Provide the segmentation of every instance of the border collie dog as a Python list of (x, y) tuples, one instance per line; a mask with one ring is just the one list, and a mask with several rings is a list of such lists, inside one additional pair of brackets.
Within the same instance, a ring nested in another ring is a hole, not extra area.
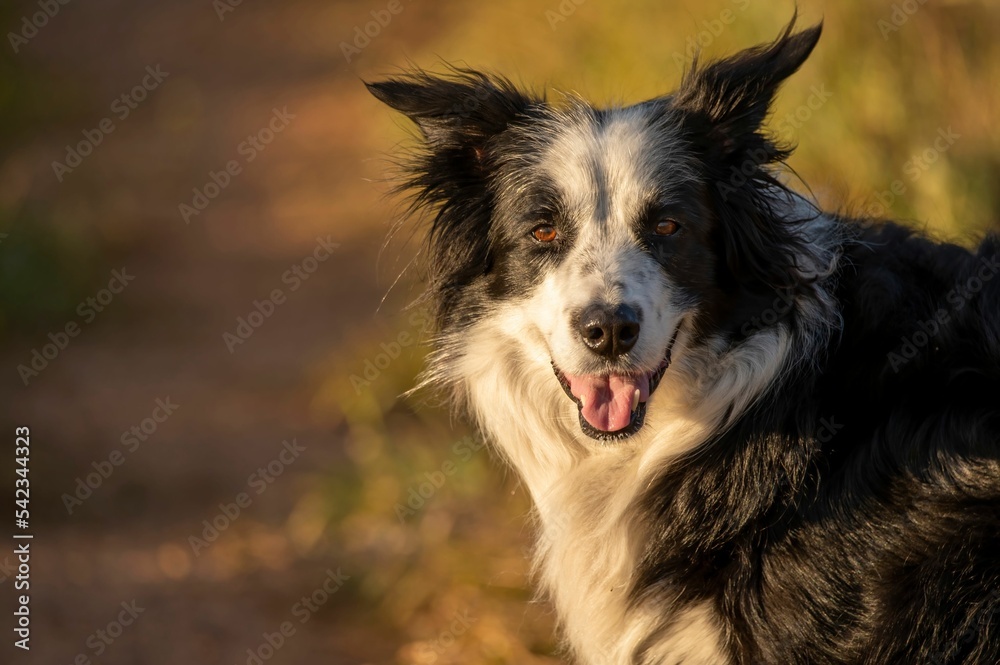
[(418, 70), (367, 86), (378, 99), (415, 121), (421, 142), (401, 160), (413, 210), (431, 213), (425, 260), (438, 333), (424, 382), (444, 388), (517, 470), (538, 511), (537, 577), (556, 607), (567, 649), (581, 665), (638, 664), (1000, 663), (1000, 278), (1000, 238), (988, 235), (974, 251), (932, 241), (894, 223), (825, 212), (788, 186), (782, 167), (791, 151), (763, 128), (777, 87), (808, 58), (822, 26), (794, 32), (794, 20), (775, 41), (690, 69), (675, 92), (628, 107), (596, 108), (576, 98), (552, 103), (497, 76), (459, 68), (440, 77)]

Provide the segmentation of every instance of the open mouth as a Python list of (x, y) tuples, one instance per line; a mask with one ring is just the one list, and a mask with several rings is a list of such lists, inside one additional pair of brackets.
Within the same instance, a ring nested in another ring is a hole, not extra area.
[(666, 348), (663, 361), (654, 371), (645, 373), (594, 375), (575, 375), (564, 373), (552, 362), (553, 370), (565, 393), (577, 404), (581, 429), (587, 436), (601, 441), (626, 439), (639, 431), (644, 424), (648, 399), (658, 386), (671, 362), (671, 352), (679, 330), (679, 325)]

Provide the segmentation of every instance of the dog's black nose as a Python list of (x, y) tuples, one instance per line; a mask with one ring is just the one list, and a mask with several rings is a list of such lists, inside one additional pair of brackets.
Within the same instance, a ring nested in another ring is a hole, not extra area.
[(632, 349), (638, 339), (640, 328), (638, 315), (633, 308), (623, 304), (615, 307), (598, 304), (586, 308), (580, 315), (578, 329), (584, 344), (597, 354), (609, 358), (613, 358), (626, 353)]

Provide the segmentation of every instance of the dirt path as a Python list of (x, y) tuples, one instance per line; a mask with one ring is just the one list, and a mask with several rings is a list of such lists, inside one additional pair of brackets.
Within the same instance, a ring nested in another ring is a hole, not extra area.
[[(333, 6), (319, 1), (266, 6), (244, 2), (219, 18), (211, 2), (131, 3), (107, 1), (66, 5), (17, 55), (70, 84), (79, 107), (19, 146), (6, 162), (8, 196), (23, 204), (46, 202), (53, 230), (101, 245), (99, 274), (120, 270), (135, 278), (90, 321), (72, 312), (63, 321), (79, 323), (80, 333), (25, 387), (15, 370), (63, 324), (12, 334), (0, 355), (3, 432), (22, 422), (32, 425), (35, 551), (32, 563), (34, 629), (31, 663), (69, 663), (83, 653), (102, 663), (241, 663), (286, 621), (296, 621), (275, 662), (391, 663), (402, 639), (346, 587), (302, 621), (295, 603), (319, 590), (338, 560), (338, 543), (301, 525), (302, 505), (343, 461), (342, 429), (310, 408), (324, 359), (355, 330), (368, 328), (375, 336), (393, 320), (375, 313), (387, 284), (378, 284), (376, 262), (387, 209), (371, 207), (380, 187), (365, 182), (381, 172), (371, 155), (363, 90), (333, 40), (369, 11), (362, 3)], [(253, 498), (242, 517), (195, 557), (188, 542), (244, 491)], [(51, 162), (67, 162), (65, 144), (79, 142), (107, 117), (114, 127), (77, 166), (57, 177)], [(248, 338), (227, 348), (224, 332), (239, 336), (238, 317), (247, 318), (277, 288), (285, 296)], [(125, 635), (101, 646), (98, 631), (117, 619), (132, 600), (140, 610)], [(198, 207), (194, 187), (208, 196), (213, 179), (220, 191), (187, 224), (180, 204)], [(260, 493), (249, 479), (260, 467), (282, 470)], [(145, 82), (147, 90), (127, 113), (114, 101)], [(12, 586), (6, 552), (0, 556), (5, 597)], [(89, 491), (77, 487), (77, 478), (106, 473)], [(306, 448), (296, 457), (282, 453), (284, 440)], [(398, 311), (402, 298), (394, 296), (385, 307)], [(331, 255), (317, 246), (338, 243)], [(166, 416), (162, 404), (177, 406)]]

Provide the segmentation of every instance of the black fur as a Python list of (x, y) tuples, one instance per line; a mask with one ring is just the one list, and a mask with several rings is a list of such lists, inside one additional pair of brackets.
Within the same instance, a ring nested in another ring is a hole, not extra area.
[(768, 217), (769, 211), (761, 196), (763, 186), (774, 183), (774, 178), (764, 166), (784, 160), (792, 150), (780, 145), (760, 131), (778, 86), (800, 67), (816, 45), (821, 33), (821, 25), (793, 35), (794, 17), (782, 35), (770, 45), (748, 49), (737, 56), (699, 68), (696, 61), (670, 104), (683, 112), (682, 123), (703, 167), (711, 207), (720, 219), (724, 254), (735, 278), (742, 283), (787, 287), (793, 286), (794, 256), (798, 253), (800, 242), (786, 225), (775, 225)]
[[(844, 219), (854, 239), (840, 278), (842, 333), (815, 371), (799, 373), (764, 397), (736, 426), (668, 471), (644, 498), (652, 531), (634, 593), (638, 597), (667, 582), (691, 600), (710, 598), (729, 621), (740, 663), (1000, 663), (1000, 465), (1000, 279), (988, 282), (970, 299), (955, 297), (983, 265), (1000, 271), (1000, 242), (988, 238), (975, 254), (954, 246), (935, 244), (893, 224)], [(904, 342), (937, 320), (942, 309), (949, 318), (916, 356), (902, 363), (895, 360)]]
[[(889, 221), (841, 218), (837, 222), (841, 256), (833, 293), (840, 322), (821, 355), (786, 372), (735, 424), (669, 467), (634, 507), (650, 532), (631, 597), (635, 601), (666, 592), (684, 602), (708, 601), (722, 618), (732, 659), (740, 664), (897, 663), (1000, 663), (1000, 281), (1000, 239), (990, 235), (975, 251), (931, 241)], [(803, 63), (819, 39), (820, 27), (793, 34), (791, 24), (777, 41), (688, 72), (676, 94), (649, 101), (677, 126), (702, 180), (685, 191), (683, 204), (669, 212), (697, 230), (686, 245), (649, 242), (647, 248), (699, 307), (698, 334), (722, 336), (735, 345), (763, 324), (755, 317), (779, 299), (800, 295), (819, 297), (816, 283), (802, 276), (795, 259), (807, 251), (796, 220), (778, 219), (767, 193), (780, 186), (772, 167), (791, 154), (761, 129), (778, 86)], [(533, 156), (547, 138), (541, 124), (552, 117), (543, 98), (521, 92), (504, 79), (461, 70), (447, 79), (419, 73), (368, 86), (377, 98), (415, 119), (425, 139), (402, 188), (415, 192), (414, 206), (436, 210), (429, 236), (430, 293), (442, 328), (465, 325), (483, 312), (481, 304), (522, 293), (545, 262), (559, 261), (559, 247), (541, 250), (524, 240), (526, 227), (543, 215), (570, 217), (541, 182), (530, 182)], [(505, 199), (498, 182), (525, 184), (523, 198)], [(804, 325), (788, 307), (777, 320), (793, 328)], [(566, 219), (567, 242), (572, 242), (572, 219)], [(599, 123), (602, 111), (582, 110)]]
[[(425, 140), (424, 146), (406, 167), (406, 174), (399, 190), (413, 192), (411, 209), (431, 208), (436, 210), (428, 238), (429, 255), (425, 263), (429, 272), (428, 292), (435, 294), (432, 304), (439, 327), (454, 325), (465, 313), (455, 311), (463, 294), (467, 302), (469, 283), (485, 286), (478, 278), (491, 274), (497, 252), (491, 251), (490, 232), (496, 197), (490, 189), (489, 175), (496, 169), (497, 153), (496, 138), (514, 124), (540, 118), (542, 100), (519, 91), (506, 79), (469, 70), (455, 69), (453, 78), (441, 78), (418, 72), (394, 79), (367, 84), (368, 89), (381, 101), (411, 118), (420, 129)], [(496, 285), (491, 292), (498, 295)]]

